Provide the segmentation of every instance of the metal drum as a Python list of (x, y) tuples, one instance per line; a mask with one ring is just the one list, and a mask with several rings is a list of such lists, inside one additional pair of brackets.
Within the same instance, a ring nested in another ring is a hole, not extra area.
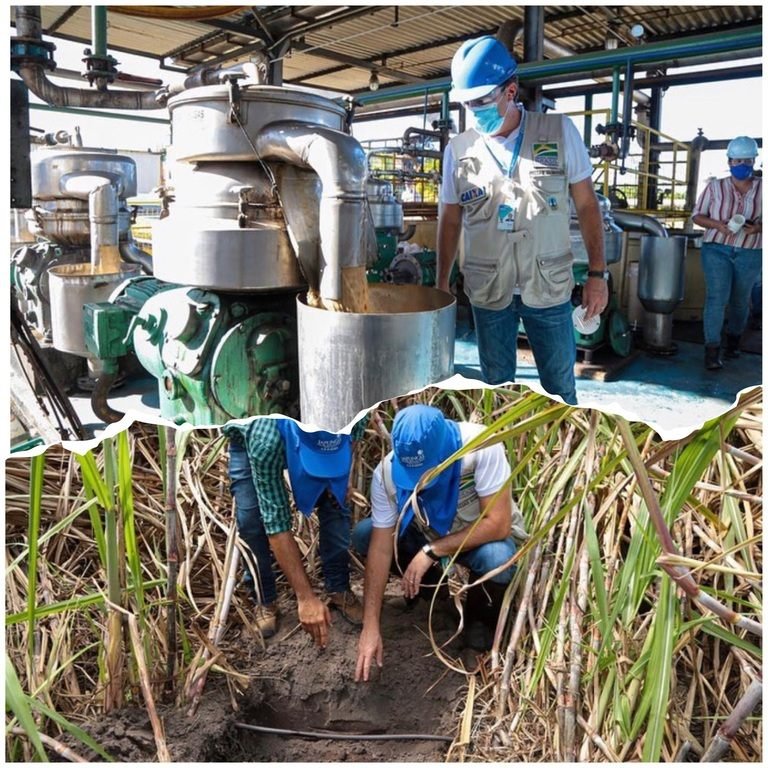
[(421, 286), (403, 286), (372, 284), (368, 286), (371, 313), (361, 314), (328, 311), (307, 306), (304, 296), (298, 297), (297, 306), (301, 421), (332, 432), (344, 428), (362, 411), (385, 399), (402, 395), (448, 378), (453, 374), (456, 304), (453, 296), (437, 289)]
[(665, 238), (642, 236), (641, 240), (639, 268), (638, 296), (643, 306), (649, 313), (671, 314), (684, 297), (685, 260), (688, 238), (680, 236)]
[(233, 119), (233, 103), (230, 88), (218, 85), (191, 89), (171, 98), (168, 103), (173, 123), (173, 160), (190, 162), (220, 160), (251, 161), (255, 159), (253, 145), (257, 136), (267, 124), (279, 121), (294, 121), (323, 126), (343, 131), (347, 114), (344, 107), (334, 101), (307, 91), (271, 86), (245, 86), (240, 88), (234, 104), (239, 118)]
[(71, 148), (57, 147), (50, 149), (39, 149), (31, 154), (31, 168), (34, 202), (34, 208), (25, 213), (31, 233), (51, 240), (60, 245), (70, 247), (84, 247), (90, 245), (90, 228), (88, 212), (88, 193), (105, 179), (115, 184), (120, 202), (118, 217), (118, 231), (121, 236), (126, 234), (130, 227), (130, 213), (125, 199), (137, 195), (136, 162), (130, 157), (118, 154), (113, 150), (97, 148)]
[(141, 266), (122, 262), (119, 272), (94, 274), (90, 264), (68, 264), (52, 267), (48, 272), (50, 292), (51, 320), (53, 345), (56, 349), (85, 357), (89, 354), (84, 337), (83, 306), (87, 303), (107, 301), (115, 289), (125, 280), (140, 275)]

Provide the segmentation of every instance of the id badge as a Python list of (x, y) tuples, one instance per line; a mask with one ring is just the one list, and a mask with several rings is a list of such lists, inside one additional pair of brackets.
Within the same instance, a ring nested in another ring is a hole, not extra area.
[(499, 206), (497, 214), (497, 229), (500, 231), (514, 231), (515, 227), (515, 208), (508, 203), (506, 203)]

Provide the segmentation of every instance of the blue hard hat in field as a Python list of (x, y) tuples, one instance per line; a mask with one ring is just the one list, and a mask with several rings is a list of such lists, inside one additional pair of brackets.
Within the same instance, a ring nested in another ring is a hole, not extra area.
[(503, 43), (489, 35), (465, 41), (453, 56), (451, 68), (452, 84), (450, 98), (455, 101), (466, 102), (481, 98), (489, 94), (496, 88), (514, 76), (517, 70), (517, 62)]
[(756, 158), (758, 154), (758, 147), (757, 143), (753, 138), (746, 136), (738, 136), (729, 142), (727, 149), (727, 157), (730, 159)]

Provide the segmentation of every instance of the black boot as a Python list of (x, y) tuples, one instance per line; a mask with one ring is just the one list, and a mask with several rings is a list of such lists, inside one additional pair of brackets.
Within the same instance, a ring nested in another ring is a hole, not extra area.
[(724, 354), (726, 358), (735, 359), (740, 357), (740, 351), (739, 347), (741, 336), (733, 334), (726, 334), (726, 341)]
[(465, 652), (461, 655), (466, 667), (470, 672), (478, 667), (479, 657), (492, 648), (495, 630), (502, 602), (507, 585), (490, 581), (486, 581), (481, 585), (474, 587), (468, 591), (464, 611), (465, 627), (463, 633)]
[(723, 367), (722, 361), (720, 357), (720, 348), (719, 344), (707, 344), (705, 347), (705, 368), (708, 370), (717, 370)]

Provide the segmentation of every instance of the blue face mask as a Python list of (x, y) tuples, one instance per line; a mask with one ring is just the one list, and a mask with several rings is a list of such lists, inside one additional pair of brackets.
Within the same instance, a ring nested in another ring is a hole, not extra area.
[(499, 114), (497, 104), (494, 103), (489, 105), (475, 108), (471, 110), (476, 122), (476, 127), (479, 132), (486, 135), (491, 135), (496, 133), (501, 127), (506, 116)]
[(745, 180), (752, 176), (753, 172), (753, 166), (741, 164), (737, 165), (731, 166), (730, 171), (733, 177), (738, 180)]

